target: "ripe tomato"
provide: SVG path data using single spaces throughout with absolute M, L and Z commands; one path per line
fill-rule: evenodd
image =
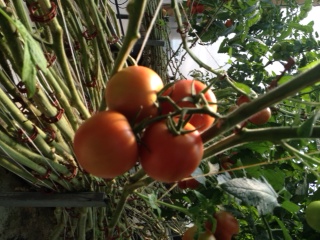
M 237 99 L 236 104 L 237 105 L 239 106 L 246 102 L 250 102 L 251 101 L 249 97 L 245 95 L 242 95 Z
M 159 113 L 155 103 L 157 99 L 157 94 L 163 87 L 163 82 L 158 74 L 149 68 L 141 66 L 131 66 L 121 70 L 111 77 L 107 84 L 105 91 L 105 98 L 108 109 L 117 111 L 125 115 L 130 121 L 135 120 L 138 122 L 147 117 L 154 117 Z
M 197 189 L 199 187 L 200 183 L 200 182 L 193 178 L 183 181 L 179 181 L 178 183 L 178 187 L 181 189 Z
M 213 232 L 207 231 L 200 233 L 198 239 L 199 240 L 216 240 L 215 236 L 211 233 Z
M 271 112 L 270 108 L 266 108 L 258 112 L 249 118 L 248 120 L 252 123 L 256 125 L 260 125 L 264 124 L 268 122 L 271 116 Z M 240 105 L 246 102 L 250 102 L 251 101 L 250 98 L 244 95 L 241 95 L 237 100 L 236 104 L 239 106 Z
M 204 5 L 202 4 L 198 4 L 196 8 L 197 13 L 203 13 L 205 9 Z
M 216 228 L 214 234 L 217 240 L 231 240 L 232 236 L 239 233 L 240 229 L 239 228 L 239 224 L 237 220 L 231 213 L 224 211 L 220 211 L 214 214 L 214 216 L 217 222 L 216 224 Z M 212 224 L 208 220 L 205 224 L 205 229 L 206 227 L 207 231 L 211 231 L 212 229 Z
M 170 132 L 165 121 L 160 121 L 154 123 L 147 127 L 141 139 L 140 154 L 140 160 L 142 167 L 149 176 L 154 179 L 162 182 L 171 183 L 182 179 L 191 175 L 191 173 L 199 166 L 203 153 L 203 145 L 201 137 L 199 133 L 191 124 L 187 123 L 183 130 L 192 131 L 190 132 L 179 135 L 175 135 Z
M 204 89 L 207 87 L 205 84 L 197 80 L 188 80 L 180 80 L 176 82 L 163 93 L 162 96 L 169 96 L 178 106 L 183 107 L 188 107 L 195 108 L 197 107 L 194 101 L 196 95 L 200 93 Z M 189 121 L 199 132 L 203 132 L 213 124 L 215 118 L 207 114 L 202 114 L 193 114 Z M 204 98 L 208 101 L 210 110 L 215 113 L 217 110 L 217 100 L 214 94 L 211 90 L 204 93 Z M 172 104 L 167 101 L 163 101 L 160 103 L 160 107 L 162 114 L 167 114 L 174 111 Z M 197 104 L 201 107 L 205 106 L 202 101 Z
M 73 145 L 76 158 L 80 165 L 88 172 L 96 176 L 104 178 L 112 178 L 124 173 L 133 167 L 138 159 L 138 148 L 135 136 L 125 116 L 115 111 L 110 110 L 108 111 L 100 112 L 94 115 L 82 124 L 76 132 Z
M 309 226 L 315 230 L 320 232 L 320 201 L 318 200 L 319 201 L 314 201 L 309 204 L 306 209 L 305 214 L 306 220 Z
M 195 235 L 197 231 L 197 226 L 193 226 L 186 230 L 187 231 L 183 234 L 182 239 L 183 240 L 193 240 L 195 239 Z M 200 240 L 216 240 L 216 239 L 213 234 L 209 231 L 205 231 L 205 232 L 200 233 L 197 239 Z
M 250 122 L 256 125 L 260 125 L 264 124 L 268 122 L 271 116 L 271 111 L 269 107 L 267 108 L 266 108 L 255 114 L 251 117 L 249 119 Z
M 185 233 L 183 234 L 182 239 L 183 240 L 194 240 L 194 235 L 196 234 L 197 230 L 197 225 L 196 227 L 195 225 L 187 229 Z
M 227 28 L 231 27 L 233 24 L 233 20 L 229 19 L 227 21 L 226 19 L 225 25 Z

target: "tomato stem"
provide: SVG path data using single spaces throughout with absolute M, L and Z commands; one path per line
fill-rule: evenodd
M 218 119 L 214 125 L 203 133 L 202 136 L 204 142 L 210 141 L 214 137 L 231 129 L 236 125 L 239 124 L 247 119 L 251 116 L 267 107 L 268 107 L 298 92 L 304 88 L 308 86 L 312 85 L 320 81 L 320 64 L 319 64 L 309 70 L 302 73 L 292 78 L 292 80 L 288 82 L 253 100 L 247 103 L 240 106 L 236 109 L 222 118 Z
M 231 148 L 245 144 L 249 142 L 262 141 L 269 141 L 274 143 L 278 143 L 282 140 L 289 139 L 300 139 L 305 137 L 298 134 L 299 127 L 268 127 L 270 128 L 247 129 L 245 128 L 236 134 L 233 134 L 226 137 L 217 142 L 216 142 L 205 148 L 203 158 L 211 156 L 217 155 Z M 320 127 L 314 127 L 311 135 L 304 138 L 317 138 L 320 134 Z M 319 164 L 317 161 L 315 164 Z
M 191 213 L 187 210 L 189 209 L 184 208 L 174 205 L 158 200 L 156 200 L 156 204 L 157 203 L 166 207 L 170 208 L 174 210 L 176 210 L 185 214 L 191 216 Z M 137 195 L 143 199 L 147 201 L 149 200 L 148 196 L 145 195 L 137 192 L 135 194 Z
M 138 188 L 148 185 L 154 181 L 154 180 L 148 177 L 141 180 L 132 184 L 128 184 L 124 186 L 124 189 L 122 194 L 117 204 L 117 206 L 114 212 L 111 220 L 108 227 L 108 233 L 109 237 L 112 237 L 112 232 L 113 234 L 114 229 L 118 222 L 120 218 L 125 205 L 128 198 L 130 194 L 131 194 Z

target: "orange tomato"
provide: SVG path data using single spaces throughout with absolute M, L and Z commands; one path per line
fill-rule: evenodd
M 111 110 L 114 110 L 119 112 L 126 116 L 131 121 L 138 122 L 145 118 L 153 117 L 157 115 L 158 111 L 156 103 L 157 99 L 157 94 L 163 87 L 163 83 L 159 75 L 151 69 L 141 66 L 131 66 L 121 70 L 111 77 L 108 82 L 105 91 L 105 99 L 107 107 Z
M 134 133 L 133 132 L 128 121 L 125 116 L 115 111 L 110 110 L 97 113 L 83 123 L 76 132 L 73 144 L 76 158 L 81 167 L 88 172 L 96 176 L 104 178 L 113 178 L 123 174 L 134 166 L 138 159 L 138 148 Z
M 165 121 L 160 121 L 154 123 L 147 127 L 141 139 L 140 154 L 140 161 L 143 169 L 153 179 L 163 182 L 170 183 L 178 181 L 191 175 L 200 163 L 203 153 L 203 145 L 201 137 L 199 133 L 192 125 L 187 123 L 183 129 L 190 132 L 179 135 L 175 135 L 169 131 Z
M 185 107 L 192 108 L 203 107 L 204 105 L 203 101 L 199 101 L 199 103 L 194 103 L 195 97 L 200 92 L 207 87 L 205 84 L 197 80 L 188 80 L 184 79 L 186 80 L 181 80 L 177 81 L 162 94 L 162 96 L 168 96 L 180 107 Z M 192 115 L 189 121 L 199 132 L 202 132 L 209 128 L 214 122 L 215 118 L 207 114 L 202 113 L 192 114 Z M 217 100 L 213 92 L 209 89 L 204 93 L 204 97 L 209 104 L 208 106 L 213 113 L 217 112 Z M 162 101 L 160 104 L 161 113 L 166 114 L 175 110 L 172 104 L 167 101 Z

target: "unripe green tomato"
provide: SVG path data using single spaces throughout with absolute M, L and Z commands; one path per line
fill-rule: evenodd
M 308 206 L 307 206 L 305 214 L 306 220 L 309 226 L 315 230 L 320 232 L 320 200 L 316 201 L 311 202 Z

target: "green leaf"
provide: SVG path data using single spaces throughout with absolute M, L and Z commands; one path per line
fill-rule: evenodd
M 313 29 L 313 27 L 309 25 L 302 25 L 298 23 L 294 22 L 291 22 L 287 25 L 290 25 L 288 26 L 307 33 L 312 33 Z
M 29 45 L 26 45 L 24 51 L 24 56 L 22 69 L 22 73 L 21 77 L 22 81 L 25 85 L 27 89 L 27 91 L 28 97 L 32 97 L 34 94 L 36 90 L 36 69 L 31 60 L 30 50 L 28 46 Z
M 158 216 L 162 215 L 161 214 L 161 210 L 158 205 L 157 202 L 157 197 L 153 192 L 152 194 L 148 194 L 148 203 L 150 204 L 151 208 L 157 210 Z
M 283 201 L 285 202 L 281 203 L 281 207 L 285 209 L 289 212 L 295 214 L 293 213 L 297 213 L 300 209 L 300 207 L 296 204 L 290 201 Z
M 274 216 L 273 218 L 276 220 L 281 229 L 283 233 L 284 240 L 292 240 L 292 239 L 288 231 L 288 230 L 285 225 L 278 217 Z
M 313 62 L 312 62 L 307 65 L 303 67 L 298 69 L 300 71 L 298 72 L 303 72 L 308 70 L 314 67 L 319 64 L 320 64 L 320 60 L 318 60 Z
M 313 127 L 316 122 L 320 117 L 320 110 L 318 110 L 312 117 L 307 120 L 299 127 L 297 131 L 298 135 L 298 136 L 305 137 L 310 137 L 312 133 L 313 129 Z
M 35 76 L 36 74 L 36 66 L 44 72 L 48 71 L 47 70 L 47 61 L 40 46 L 39 45 L 25 27 L 19 20 L 13 19 L 9 16 L 0 8 L 0 14 L 2 14 L 9 22 L 15 26 L 17 31 L 20 35 L 24 42 L 25 50 L 24 55 L 25 53 L 22 69 L 22 80 L 25 84 L 27 88 L 28 92 L 28 96 L 30 97 L 34 94 L 36 86 Z
M 278 206 L 277 198 L 278 196 L 270 184 L 264 179 L 260 181 L 256 179 L 240 178 L 235 178 L 225 182 L 220 185 L 222 189 L 223 189 L 230 194 L 238 198 L 247 204 L 250 205 L 256 206 L 259 213 L 260 214 L 264 215 L 273 211 L 274 207 Z
M 245 92 L 247 94 L 253 93 L 252 92 L 252 91 L 250 87 L 242 83 L 236 82 L 232 83 L 238 88 Z

